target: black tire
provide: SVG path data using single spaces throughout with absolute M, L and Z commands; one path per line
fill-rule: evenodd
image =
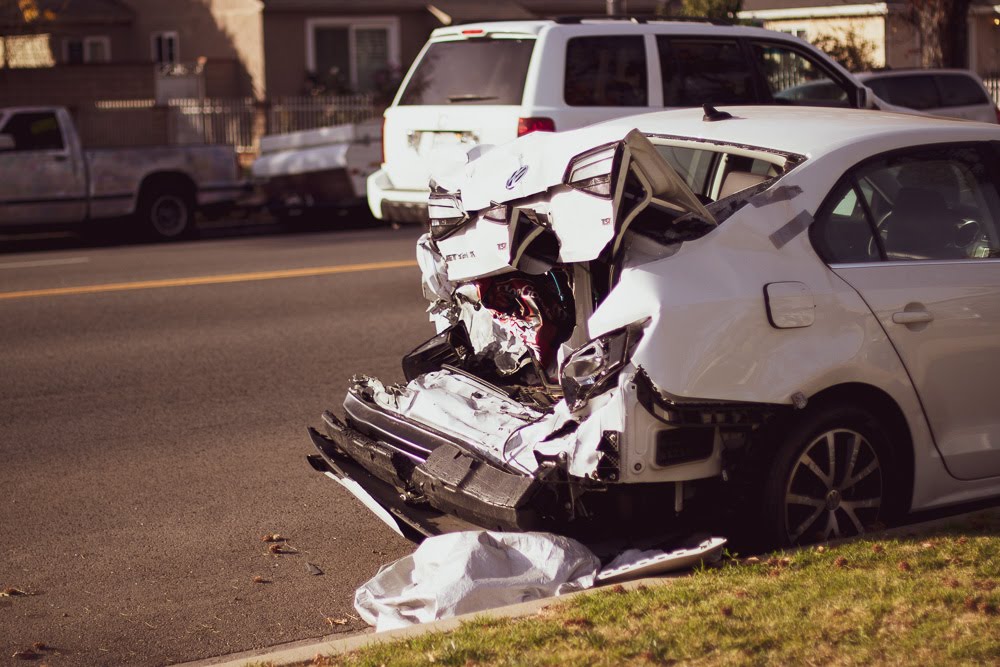
M 761 501 L 763 530 L 768 546 L 783 547 L 857 535 L 877 524 L 885 522 L 897 512 L 901 500 L 898 468 L 887 431 L 876 415 L 859 406 L 848 404 L 827 404 L 808 409 L 774 432 L 781 434 L 762 488 Z
M 138 220 L 147 236 L 157 241 L 171 241 L 191 237 L 195 230 L 195 210 L 194 195 L 191 189 L 180 184 L 156 184 L 144 187 L 140 196 L 137 211 Z

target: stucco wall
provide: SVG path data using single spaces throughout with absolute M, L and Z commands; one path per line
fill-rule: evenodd
M 313 11 L 265 11 L 263 21 L 264 51 L 267 55 L 265 80 L 269 97 L 276 97 L 302 94 L 306 83 L 307 62 L 306 57 L 306 21 L 311 18 L 349 18 L 351 14 Z M 429 12 L 422 10 L 413 12 L 394 12 L 383 16 L 399 16 L 400 64 L 404 73 L 427 39 L 431 31 L 440 25 Z
M 102 99 L 150 99 L 154 97 L 154 67 L 150 64 L 110 64 L 65 65 L 56 67 L 27 69 L 0 69 L 0 106 L 31 105 L 35 104 L 73 106 L 89 104 Z
M 264 56 L 262 34 L 262 3 L 257 0 L 133 0 L 124 0 L 135 10 L 136 18 L 132 28 L 131 59 L 148 61 L 152 59 L 151 41 L 153 32 L 174 31 L 178 32 L 180 61 L 187 63 L 194 62 L 200 57 L 238 62 L 241 70 L 238 95 L 263 97 L 264 93 Z
M 920 44 L 916 27 L 896 13 L 887 17 L 886 39 L 887 43 L 887 65 L 893 68 L 920 67 Z
M 969 24 L 970 32 L 970 46 L 975 48 L 975 52 L 970 59 L 970 63 L 976 71 L 985 76 L 997 76 L 1000 72 L 1000 26 L 995 24 L 994 19 L 1000 19 L 1000 16 L 980 15 L 972 17 Z
M 869 16 L 865 17 L 789 19 L 765 21 L 763 26 L 768 29 L 794 33 L 813 43 L 818 39 L 829 36 L 843 42 L 853 32 L 857 39 L 870 43 L 872 47 L 871 56 L 875 67 L 883 67 L 887 61 L 886 46 L 885 23 L 883 16 Z

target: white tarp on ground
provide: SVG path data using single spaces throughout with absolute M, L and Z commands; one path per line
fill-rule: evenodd
M 601 562 L 587 547 L 570 538 L 544 533 L 510 533 L 486 531 L 469 531 L 441 535 L 426 539 L 413 553 L 385 566 L 355 593 L 355 608 L 365 621 L 382 631 L 584 589 L 593 586 Z
M 601 571 L 600 561 L 586 546 L 570 538 L 547 533 L 511 533 L 487 531 L 467 531 L 436 536 L 424 540 L 414 553 L 382 567 L 379 573 L 356 591 L 355 607 L 363 619 L 379 632 L 590 588 L 595 582 L 608 583 L 638 576 L 650 576 L 718 559 L 726 539 L 708 538 L 699 543 L 669 551 L 626 551 Z

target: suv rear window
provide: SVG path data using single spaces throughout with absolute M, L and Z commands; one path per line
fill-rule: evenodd
M 502 39 L 476 38 L 466 40 L 437 42 L 431 44 L 410 78 L 400 98 L 399 105 L 436 105 L 459 104 L 521 105 L 527 71 L 535 39 Z
M 567 43 L 564 95 L 566 104 L 572 106 L 604 106 L 617 107 L 646 106 L 648 102 L 646 57 L 643 37 L 639 36 L 573 37 Z

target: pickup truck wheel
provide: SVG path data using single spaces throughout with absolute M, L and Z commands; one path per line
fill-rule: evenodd
M 194 232 L 194 203 L 192 194 L 176 188 L 156 187 L 148 190 L 141 195 L 138 211 L 139 218 L 149 235 L 158 240 L 168 241 L 183 238 Z
M 829 405 L 810 412 L 790 423 L 778 447 L 763 489 L 764 528 L 770 545 L 788 546 L 857 535 L 884 520 L 896 503 L 896 474 L 890 441 L 877 416 L 860 407 L 852 405 Z

